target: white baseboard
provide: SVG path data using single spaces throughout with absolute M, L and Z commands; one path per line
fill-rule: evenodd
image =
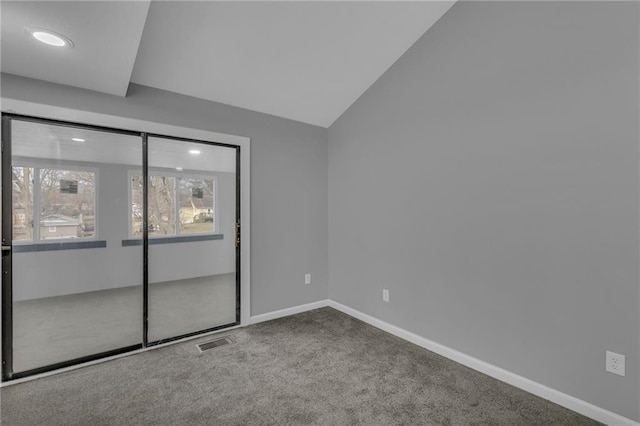
M 288 316 L 307 311 L 328 306 L 329 305 L 329 301 L 325 299 L 320 301 L 314 302 L 293 307 L 258 315 L 250 317 L 250 324 L 254 324 Z
M 593 419 L 609 425 L 622 426 L 640 426 L 640 423 L 599 407 L 526 378 L 445 346 L 383 321 L 332 300 L 328 300 L 328 306 L 394 335 L 468 367 L 562 406 Z

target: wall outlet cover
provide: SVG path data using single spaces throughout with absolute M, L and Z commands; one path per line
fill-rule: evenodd
M 606 371 L 615 374 L 622 376 L 625 376 L 625 356 L 623 355 L 608 351 L 606 351 Z

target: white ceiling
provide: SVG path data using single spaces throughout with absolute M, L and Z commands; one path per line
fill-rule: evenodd
M 149 6 L 149 1 L 8 1 L 2 0 L 0 4 L 1 16 L 1 54 L 0 71 L 56 83 L 74 86 L 120 96 L 126 95 Z M 65 35 L 73 41 L 74 48 L 55 48 L 38 42 L 25 31 L 29 28 L 44 28 Z
M 256 1 L 155 1 L 150 4 L 146 1 L 87 1 L 1 2 L 2 20 L 2 58 L 0 69 L 5 72 L 123 96 L 130 81 L 136 83 L 275 115 L 325 127 L 329 126 L 419 38 L 450 8 L 455 0 L 414 2 L 340 1 Z M 25 34 L 24 27 L 44 27 L 64 34 L 74 41 L 75 48 L 57 49 L 40 44 Z
M 142 162 L 142 137 L 136 136 L 17 120 L 12 120 L 12 155 L 15 164 L 32 165 L 29 161 L 35 159 L 46 160 L 45 164 L 51 164 L 59 161 L 83 164 L 89 163 L 118 164 L 141 168 Z M 149 153 L 148 161 L 150 169 L 169 169 L 182 168 L 181 174 L 187 174 L 191 171 L 206 172 L 225 172 L 234 173 L 236 168 L 236 149 L 207 144 L 178 141 L 162 138 L 148 137 Z M 198 150 L 199 154 L 191 154 L 189 150 Z M 74 141 L 73 138 L 85 139 L 83 142 Z

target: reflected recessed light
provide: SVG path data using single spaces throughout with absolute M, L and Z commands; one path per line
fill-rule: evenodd
M 183 171 L 183 168 L 181 167 L 176 167 L 175 169 L 178 171 Z
M 26 30 L 30 34 L 36 39 L 41 42 L 52 46 L 59 47 L 73 47 L 73 42 L 67 37 L 61 34 L 52 31 L 39 28 L 31 28 Z
M 193 149 L 188 151 L 190 152 L 188 153 L 192 154 L 197 155 L 201 153 L 201 151 L 199 150 Z
M 73 141 L 78 142 L 85 142 L 85 139 L 79 138 L 72 138 Z

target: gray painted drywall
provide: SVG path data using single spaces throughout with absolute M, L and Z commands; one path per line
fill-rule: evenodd
M 243 136 L 251 139 L 251 316 L 327 298 L 327 157 L 326 129 L 229 106 L 143 86 L 131 85 L 126 98 L 102 94 L 85 90 L 10 75 L 1 74 L 2 97 L 186 127 Z M 307 271 L 313 274 L 312 285 L 304 285 L 304 275 Z
M 572 2 L 459 2 L 372 86 L 329 130 L 329 298 L 412 332 L 634 420 L 640 420 L 639 359 L 639 265 L 638 64 L 638 3 Z M 627 377 L 605 373 L 605 350 L 626 354 Z M 390 303 L 382 303 L 382 288 L 390 289 Z

